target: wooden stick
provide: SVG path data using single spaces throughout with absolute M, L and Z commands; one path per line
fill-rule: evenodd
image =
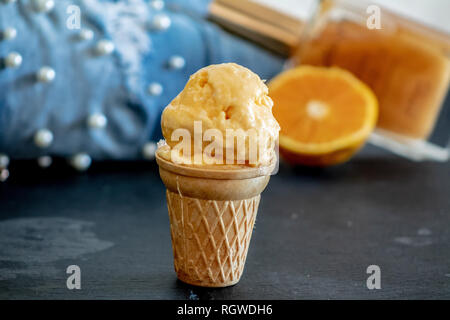
M 290 55 L 299 42 L 304 23 L 301 21 L 265 6 L 248 0 L 216 0 L 211 3 L 209 10 L 211 19 L 224 27 L 265 47 L 278 53 L 286 56 Z

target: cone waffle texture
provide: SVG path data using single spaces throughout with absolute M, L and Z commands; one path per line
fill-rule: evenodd
M 157 151 L 156 158 L 159 168 L 160 176 L 167 189 L 167 199 L 170 221 L 175 270 L 179 279 L 193 285 L 209 287 L 221 287 L 233 285 L 239 281 L 243 271 L 252 232 L 258 208 L 261 193 L 267 185 L 276 162 L 266 167 L 226 169 L 220 168 L 194 168 L 176 164 L 161 158 Z
M 169 212 L 175 271 L 179 279 L 190 284 L 209 287 L 220 287 L 232 285 L 238 282 L 243 272 L 248 249 L 260 199 L 260 194 L 249 199 L 220 201 L 216 200 L 209 200 L 186 197 L 167 189 L 167 201 Z

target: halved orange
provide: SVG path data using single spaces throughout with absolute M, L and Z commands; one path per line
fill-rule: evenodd
M 280 153 L 288 162 L 314 166 L 326 166 L 341 163 L 349 159 L 364 143 L 374 128 L 378 117 L 378 103 L 376 97 L 370 88 L 349 72 L 339 68 L 331 68 L 307 66 L 302 66 L 286 71 L 274 78 L 269 84 L 269 94 L 274 102 L 273 112 L 281 127 L 280 136 Z

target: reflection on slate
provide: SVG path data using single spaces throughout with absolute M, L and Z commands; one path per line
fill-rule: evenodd
M 107 249 L 113 245 L 111 242 L 99 240 L 94 233 L 90 231 L 95 223 L 65 218 L 51 217 L 43 217 L 41 218 L 19 218 L 0 221 L 0 262 L 5 265 L 0 267 L 0 280 L 16 279 L 18 275 L 34 277 L 41 275 L 52 276 L 57 275 L 58 271 L 51 263 L 58 260 L 67 259 L 76 259 L 85 254 L 93 253 Z

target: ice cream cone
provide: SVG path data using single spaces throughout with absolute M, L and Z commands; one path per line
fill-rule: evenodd
M 161 177 L 167 189 L 167 201 L 170 221 L 175 270 L 179 279 L 188 284 L 206 287 L 223 287 L 236 284 L 242 275 L 260 198 L 260 194 L 267 186 L 274 164 L 263 167 L 246 167 L 242 166 L 235 169 L 205 168 L 195 168 L 176 164 L 160 157 L 157 152 L 156 157 Z

